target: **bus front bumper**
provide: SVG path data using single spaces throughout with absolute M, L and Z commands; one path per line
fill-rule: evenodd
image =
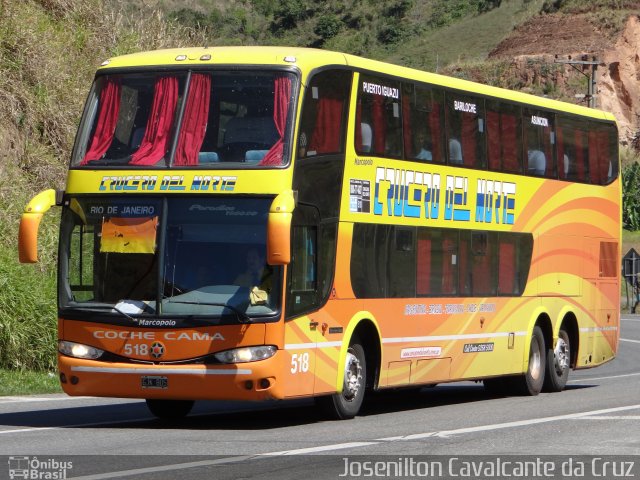
M 283 398 L 283 391 L 277 380 L 280 362 L 277 354 L 270 359 L 242 364 L 226 365 L 167 365 L 116 363 L 78 359 L 58 354 L 58 362 L 61 385 L 67 395 L 128 398 L 192 400 L 242 400 L 257 401 Z

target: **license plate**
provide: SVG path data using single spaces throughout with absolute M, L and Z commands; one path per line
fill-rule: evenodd
M 168 389 L 168 378 L 164 376 L 141 376 L 141 384 L 142 388 L 161 389 Z

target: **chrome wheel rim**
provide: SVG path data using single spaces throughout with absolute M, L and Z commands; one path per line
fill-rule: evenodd
M 567 342 L 561 337 L 559 337 L 556 344 L 554 351 L 554 364 L 555 370 L 558 376 L 562 376 L 564 372 L 569 366 L 569 346 Z
M 358 358 L 350 352 L 347 352 L 345 367 L 343 395 L 345 399 L 352 400 L 356 397 L 362 385 L 362 367 Z
M 536 379 L 540 378 L 542 370 L 541 351 L 541 347 L 537 339 L 532 342 L 530 355 L 529 362 L 529 371 L 532 378 Z

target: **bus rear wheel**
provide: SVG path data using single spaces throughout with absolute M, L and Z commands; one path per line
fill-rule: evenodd
M 366 384 L 366 362 L 364 349 L 359 343 L 355 342 L 348 347 L 345 362 L 342 392 L 328 396 L 318 398 L 317 402 L 329 418 L 342 420 L 353 418 L 359 411 L 364 399 Z
M 546 361 L 546 352 L 544 336 L 540 327 L 536 325 L 532 332 L 529 354 L 528 368 L 525 374 L 514 378 L 516 390 L 521 394 L 533 396 L 538 395 L 542 390 L 545 379 Z
M 193 407 L 195 401 L 189 400 L 176 400 L 154 399 L 146 399 L 147 406 L 153 415 L 159 418 L 169 420 L 173 420 L 182 418 L 189 414 Z
M 571 350 L 569 335 L 565 329 L 561 328 L 559 332 L 557 341 L 554 349 L 549 348 L 547 355 L 546 370 L 544 384 L 544 391 L 549 392 L 560 392 L 565 388 L 568 378 L 570 368 Z

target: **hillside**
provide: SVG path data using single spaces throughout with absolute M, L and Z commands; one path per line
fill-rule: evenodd
M 80 114 L 96 68 L 105 59 L 113 55 L 145 49 L 204 42 L 194 32 L 166 22 L 160 12 L 148 12 L 144 23 L 132 22 L 123 12 L 119 1 L 107 6 L 100 0 L 9 0 L 0 2 L 0 178 L 0 368 L 52 369 L 55 364 L 56 337 L 55 274 L 57 227 L 57 212 L 47 215 L 41 229 L 41 263 L 34 265 L 20 265 L 17 261 L 17 233 L 20 214 L 29 198 L 44 188 L 63 188 L 65 172 Z
M 515 88 L 554 91 L 555 95 L 569 101 L 575 101 L 575 94 L 586 94 L 586 77 L 570 67 L 555 63 L 557 56 L 562 59 L 597 59 L 597 107 L 612 112 L 619 122 L 622 144 L 632 144 L 638 149 L 638 135 L 640 131 L 640 89 L 637 82 L 640 77 L 640 21 L 636 13 L 640 2 L 628 2 L 624 7 L 614 10 L 599 10 L 594 6 L 592 10 L 585 8 L 567 8 L 566 10 L 534 17 L 519 26 L 489 53 L 488 59 L 510 62 L 512 75 L 520 78 L 520 84 Z M 591 73 L 587 66 L 582 70 L 586 75 Z
M 28 199 L 43 188 L 61 188 L 78 121 L 96 67 L 107 57 L 143 50 L 186 45 L 266 44 L 311 46 L 342 51 L 574 101 L 576 93 L 586 93 L 584 76 L 568 67 L 553 63 L 553 55 L 596 55 L 603 63 L 598 69 L 600 106 L 618 115 L 624 142 L 635 146 L 640 125 L 640 90 L 637 84 L 640 77 L 640 24 L 636 14 L 640 2 L 613 0 L 335 0 L 320 2 L 312 0 L 67 0 L 3 0 L 0 7 L 0 251 L 0 368 L 52 369 L 55 363 L 55 259 L 57 230 L 56 212 L 47 216 L 42 231 L 42 264 L 18 265 L 16 241 L 19 217 Z

